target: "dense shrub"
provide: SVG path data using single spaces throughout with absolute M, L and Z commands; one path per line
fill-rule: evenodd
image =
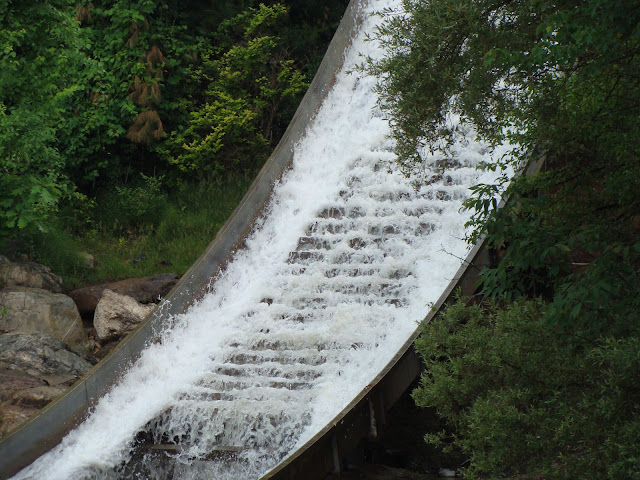
M 532 301 L 520 301 L 504 307 L 492 302 L 480 305 L 467 306 L 460 300 L 444 311 L 441 317 L 421 327 L 422 333 L 415 345 L 427 365 L 419 386 L 412 394 L 419 406 L 434 407 L 447 424 L 449 431 L 427 433 L 426 441 L 444 448 L 460 449 L 470 463 L 464 471 L 467 478 L 500 478 L 507 476 L 522 478 L 615 480 L 640 478 L 640 366 L 640 328 L 636 325 L 636 335 L 621 339 L 602 336 L 589 339 L 568 326 L 549 326 L 544 320 L 542 304 Z
M 57 0 L 49 2 L 17 2 L 2 0 L 0 4 L 0 237 L 19 230 L 37 231 L 46 229 L 49 217 L 55 212 L 59 201 L 66 196 L 73 195 L 73 183 L 66 174 L 64 157 L 56 146 L 58 126 L 69 112 L 67 102 L 78 90 L 76 82 L 83 68 L 91 71 L 93 67 L 83 52 L 86 42 L 72 16 L 72 9 L 68 0 Z

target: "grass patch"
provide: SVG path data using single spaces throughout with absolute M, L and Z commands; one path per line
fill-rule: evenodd
M 170 272 L 183 275 L 201 254 L 227 220 L 248 189 L 253 179 L 249 176 L 238 176 L 216 181 L 203 181 L 198 184 L 185 185 L 181 188 L 166 195 L 153 191 L 149 203 L 154 209 L 140 208 L 142 215 L 137 220 L 134 209 L 135 202 L 120 189 L 116 194 L 100 201 L 93 207 L 92 218 L 86 222 L 86 230 L 73 233 L 71 228 L 59 227 L 30 240 L 30 245 L 24 245 L 22 251 L 27 250 L 36 261 L 52 268 L 53 272 L 63 277 L 65 290 L 70 290 L 84 285 Z M 95 268 L 89 268 L 80 252 L 86 252 L 94 256 L 96 263 Z M 130 189 L 136 200 L 147 199 L 138 187 Z M 80 223 L 76 217 L 74 224 Z

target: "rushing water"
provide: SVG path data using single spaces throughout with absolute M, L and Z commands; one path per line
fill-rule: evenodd
M 472 185 L 491 176 L 475 170 L 479 162 L 491 160 L 484 145 L 460 136 L 454 161 L 428 156 L 423 177 L 416 183 L 393 170 L 393 143 L 389 138 L 389 125 L 376 107 L 375 79 L 361 73 L 347 73 L 363 60 L 360 54 L 376 57 L 381 54 L 374 43 L 364 39 L 381 18 L 370 14 L 384 7 L 397 7 L 397 0 L 382 0 L 366 3 L 363 14 L 366 18 L 348 53 L 335 85 L 295 151 L 293 166 L 276 188 L 266 215 L 259 221 L 244 250 L 236 256 L 208 296 L 187 313 L 174 319 L 172 328 L 163 333 L 162 342 L 149 346 L 119 384 L 100 400 L 91 415 L 56 448 L 17 475 L 16 479 L 152 478 L 163 479 L 247 479 L 259 477 L 320 430 L 387 364 L 452 278 L 466 252 L 464 224 L 468 215 L 459 210 Z

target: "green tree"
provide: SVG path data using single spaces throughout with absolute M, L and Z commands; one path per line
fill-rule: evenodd
M 514 0 L 444 0 L 436 2 L 403 1 L 406 15 L 390 15 L 378 35 L 391 54 L 371 69 L 384 76 L 380 89 L 385 107 L 391 115 L 402 161 L 409 166 L 420 162 L 419 149 L 424 146 L 446 153 L 452 133 L 447 123 L 448 114 L 459 114 L 481 137 L 495 145 L 506 142 L 514 146 L 504 158 L 496 158 L 493 168 L 511 164 L 518 168 L 532 155 L 546 155 L 546 171 L 532 180 L 521 178 L 507 186 L 506 177 L 499 185 L 479 185 L 467 205 L 473 212 L 471 242 L 486 234 L 490 246 L 504 250 L 504 258 L 497 267 L 483 272 L 485 293 L 510 298 L 525 295 L 546 295 L 550 302 L 549 319 L 558 322 L 577 322 L 594 329 L 625 328 L 624 312 L 636 321 L 640 301 L 634 293 L 640 286 L 639 202 L 640 180 L 640 117 L 636 114 L 640 101 L 640 2 L 622 0 Z M 497 213 L 493 208 L 495 195 L 517 193 L 521 199 Z
M 313 65 L 340 16 L 343 1 L 291 3 L 295 16 L 290 20 L 283 5 L 272 2 L 259 6 L 257 0 L 233 1 L 191 0 L 185 4 L 171 0 L 60 0 L 28 2 L 0 0 L 0 227 L 3 237 L 35 228 L 44 229 L 61 202 L 86 197 L 103 205 L 118 186 L 120 192 L 147 188 L 143 178 L 164 178 L 167 184 L 192 178 L 198 168 L 215 170 L 224 165 L 250 169 L 261 163 L 286 127 L 308 82 L 301 70 L 313 75 Z
M 64 122 L 68 102 L 79 89 L 79 72 L 91 67 L 89 60 L 82 52 L 87 43 L 73 17 L 73 5 L 67 0 L 25 2 L 2 0 L 0 6 L 0 237 L 18 230 L 45 229 L 49 217 L 63 197 L 73 195 L 74 189 L 65 171 L 65 158 L 58 145 L 59 124 Z
M 187 73 L 188 55 L 195 47 L 197 40 L 186 32 L 187 26 L 180 23 L 179 12 L 171 10 L 163 0 L 131 0 L 103 1 L 97 0 L 78 8 L 77 18 L 90 40 L 89 54 L 101 67 L 101 74 L 85 79 L 86 91 L 84 96 L 83 107 L 95 121 L 90 123 L 85 117 L 73 125 L 64 137 L 68 141 L 73 138 L 80 151 L 71 161 L 76 168 L 73 176 L 86 188 L 92 190 L 101 185 L 110 190 L 112 183 L 125 183 L 138 172 L 155 174 L 158 166 L 151 145 L 162 141 L 165 122 L 177 108 L 182 91 L 180 85 Z M 97 186 L 94 180 L 103 176 Z
M 272 33 L 286 20 L 286 7 L 278 4 L 270 7 L 263 5 L 255 9 L 251 8 L 229 20 L 221 23 L 214 38 L 216 43 L 203 51 L 201 63 L 192 68 L 191 82 L 203 93 L 202 104 L 193 106 L 190 112 L 188 122 L 172 131 L 168 141 L 157 149 L 168 161 L 186 172 L 219 172 L 225 169 L 250 170 L 261 164 L 284 130 L 282 118 L 288 119 L 308 85 L 303 74 L 295 66 L 277 36 Z

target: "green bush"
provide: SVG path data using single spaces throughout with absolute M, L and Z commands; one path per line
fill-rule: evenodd
M 413 396 L 418 405 L 435 408 L 448 425 L 449 431 L 427 433 L 426 441 L 445 449 L 459 449 L 470 462 L 464 472 L 466 478 L 495 478 L 523 475 L 527 478 L 562 479 L 640 479 L 640 340 L 636 324 L 635 336 L 619 339 L 608 337 L 587 337 L 568 327 L 550 326 L 544 319 L 542 303 L 522 300 L 504 308 L 493 302 L 468 307 L 460 300 L 431 323 L 422 325 L 416 348 L 425 361 L 426 369 Z
M 167 197 L 162 188 L 162 177 L 149 177 L 140 173 L 140 180 L 132 185 L 115 186 L 115 192 L 109 194 L 98 204 L 97 213 L 98 223 L 107 231 L 118 234 L 123 233 L 134 234 L 152 230 L 159 224 L 168 205 Z

